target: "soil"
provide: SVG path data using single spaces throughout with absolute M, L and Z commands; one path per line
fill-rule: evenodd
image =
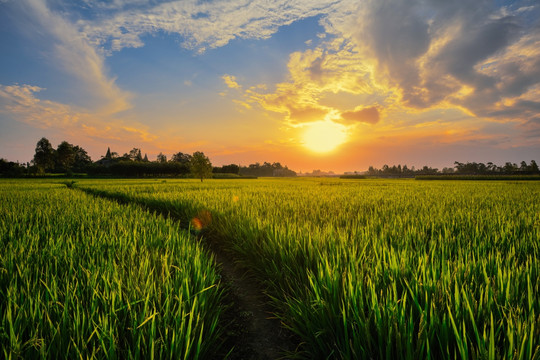
M 230 291 L 228 296 L 232 306 L 225 318 L 232 317 L 232 326 L 228 333 L 230 340 L 234 347 L 234 351 L 229 358 L 233 359 L 264 360 L 289 359 L 294 352 L 297 342 L 290 331 L 281 326 L 281 321 L 273 316 L 271 307 L 268 303 L 268 298 L 264 295 L 260 286 L 247 272 L 240 269 L 228 254 L 221 249 L 212 249 L 221 268 L 221 273 Z

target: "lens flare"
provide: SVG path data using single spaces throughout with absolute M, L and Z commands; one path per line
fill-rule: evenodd
M 196 231 L 200 231 L 202 230 L 211 224 L 212 218 L 211 213 L 207 210 L 203 210 L 198 213 L 191 221 L 191 228 Z

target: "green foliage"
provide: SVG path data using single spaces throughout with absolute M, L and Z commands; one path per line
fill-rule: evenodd
M 0 358 L 93 359 L 113 358 L 130 359 L 202 359 L 216 357 L 221 345 L 221 330 L 218 325 L 223 309 L 223 290 L 213 261 L 178 224 L 129 205 L 125 206 L 68 189 L 60 183 L 22 180 L 18 182 L 0 182 Z
M 205 156 L 203 152 L 195 152 L 192 156 L 190 162 L 190 168 L 191 172 L 195 177 L 200 179 L 202 183 L 204 178 L 212 177 L 212 172 L 213 168 L 209 158 Z
M 249 166 L 245 167 L 239 167 L 238 173 L 242 176 L 269 177 L 295 177 L 297 173 L 291 170 L 286 166 L 281 165 L 279 162 L 275 163 L 264 162 L 262 165 L 259 163 L 250 164 Z
M 41 138 L 36 145 L 35 154 L 33 160 L 34 165 L 37 167 L 39 173 L 43 174 L 54 166 L 55 156 L 55 151 L 47 138 Z
M 220 239 L 220 243 L 234 255 L 237 261 L 263 282 L 282 322 L 300 337 L 303 345 L 297 355 L 305 358 L 448 359 L 536 359 L 540 357 L 540 182 L 423 182 L 408 180 L 374 180 L 356 181 L 332 179 L 267 180 L 251 181 L 218 180 L 203 184 L 188 180 L 173 180 L 161 185 L 146 181 L 132 182 L 87 183 L 83 187 L 121 196 L 125 199 L 189 219 L 204 209 L 213 215 L 207 231 Z
M 62 141 L 58 146 L 56 152 L 56 157 L 61 166 L 63 171 L 71 171 L 71 168 L 75 161 L 75 150 L 74 146 L 66 141 Z
M 19 177 L 24 175 L 27 170 L 27 169 L 19 164 L 14 162 L 10 162 L 2 158 L 0 158 L 0 177 Z

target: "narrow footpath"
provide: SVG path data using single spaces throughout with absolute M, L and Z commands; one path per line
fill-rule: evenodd
M 201 242 L 210 253 L 214 254 L 222 279 L 228 290 L 226 298 L 229 307 L 224 316 L 224 322 L 227 327 L 225 343 L 227 351 L 233 348 L 227 359 L 236 360 L 267 360 L 286 359 L 291 358 L 286 354 L 293 354 L 297 348 L 298 341 L 290 331 L 281 326 L 281 321 L 272 315 L 272 307 L 268 304 L 269 300 L 264 293 L 259 283 L 245 271 L 239 268 L 232 257 L 227 253 L 226 249 L 221 248 L 218 244 L 223 243 L 216 238 L 206 239 L 203 234 Z M 180 218 L 163 209 L 155 208 L 144 203 L 100 191 L 75 187 L 73 188 L 97 197 L 115 201 L 121 204 L 134 204 L 151 212 L 180 222 L 185 229 L 184 224 L 189 224 L 189 220 Z

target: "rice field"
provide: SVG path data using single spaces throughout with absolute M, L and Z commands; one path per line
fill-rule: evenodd
M 178 224 L 142 210 L 136 205 L 125 206 L 69 189 L 62 184 L 39 181 L 3 182 L 0 188 L 0 358 L 9 359 L 61 359 L 113 359 L 117 358 L 142 359 L 160 358 L 181 359 L 207 358 L 217 353 L 222 339 L 219 323 L 223 310 L 221 303 L 223 295 L 214 261 Z
M 44 314 L 60 310 L 40 279 L 48 285 L 59 271 L 64 278 L 78 272 L 78 260 L 42 271 L 42 266 L 29 265 L 33 271 L 21 274 L 13 267 L 41 244 L 30 235 L 37 231 L 42 239 L 55 232 L 47 241 L 74 254 L 91 252 L 92 246 L 101 249 L 93 256 L 111 264 L 102 271 L 112 278 L 123 278 L 122 287 L 132 276 L 117 275 L 125 270 L 114 266 L 118 252 L 133 253 L 140 243 L 119 239 L 121 245 L 109 246 L 109 238 L 119 234 L 98 221 L 115 221 L 140 233 L 139 240 L 149 245 L 146 234 L 171 233 L 168 228 L 188 227 L 210 241 L 217 242 L 248 272 L 260 281 L 281 322 L 299 337 L 301 343 L 294 357 L 317 359 L 540 359 L 540 183 L 520 181 L 450 181 L 310 179 L 260 179 L 256 180 L 210 180 L 203 183 L 191 180 L 80 180 L 72 191 L 58 184 L 24 185 L 3 183 L 1 230 L 2 237 L 1 296 L 12 301 L 13 294 L 28 290 L 29 282 L 43 289 L 38 301 L 34 295 L 18 308 L 28 309 L 17 324 L 43 324 L 39 334 L 26 335 L 23 325 L 13 325 L 14 305 L 1 307 L 2 327 L 0 337 L 5 354 L 17 356 L 30 348 L 46 358 L 54 352 L 40 353 L 41 349 L 71 349 L 75 355 L 82 345 L 69 345 L 71 341 L 54 330 L 63 318 L 74 316 L 70 308 L 50 321 Z M 153 285 L 163 301 L 139 316 L 142 306 L 124 312 L 126 328 L 148 330 L 137 340 L 120 340 L 120 335 L 95 334 L 84 348 L 98 357 L 109 357 L 109 349 L 117 346 L 123 357 L 135 357 L 139 344 L 151 355 L 150 336 L 162 351 L 157 357 L 174 357 L 167 347 L 169 338 L 163 336 L 168 321 L 157 322 L 158 315 L 174 317 L 163 306 L 169 290 L 189 288 L 190 294 L 198 294 L 214 304 L 221 301 L 215 265 L 195 244 L 175 237 L 174 241 L 157 240 L 160 254 L 169 252 L 173 243 L 193 244 L 207 273 L 198 287 Z M 24 197 L 26 203 L 47 208 L 67 199 L 67 211 L 58 213 L 58 205 L 28 221 L 16 204 L 16 197 Z M 100 319 L 80 321 L 90 330 L 106 328 L 99 321 L 113 322 L 116 307 L 108 304 Z M 219 332 L 218 314 L 205 307 L 204 331 L 208 331 L 208 321 L 215 325 L 210 331 Z M 52 248 L 42 246 L 31 263 L 50 264 Z M 140 210 L 144 208 L 174 215 L 181 225 Z M 194 266 L 190 256 L 177 256 L 174 266 Z M 140 300 L 149 290 L 136 282 L 131 287 L 140 291 L 131 301 Z M 201 348 L 220 337 L 209 332 L 199 344 Z M 103 220 L 101 206 L 117 210 Z M 91 298 L 111 290 L 95 286 Z M 78 218 L 77 225 L 62 229 L 72 216 Z M 33 192 L 19 190 L 19 186 L 37 186 Z M 73 309 L 82 300 L 69 295 Z M 28 339 L 41 339 L 40 345 L 27 345 Z M 165 268 L 148 259 L 148 268 Z M 34 303 L 40 304 L 39 313 L 33 314 Z M 25 341 L 11 341 L 12 333 Z M 119 199 L 124 205 L 111 203 L 109 199 Z M 191 267 L 182 273 L 202 271 Z M 133 266 L 140 259 L 131 254 Z M 179 329 L 175 339 L 184 333 Z

